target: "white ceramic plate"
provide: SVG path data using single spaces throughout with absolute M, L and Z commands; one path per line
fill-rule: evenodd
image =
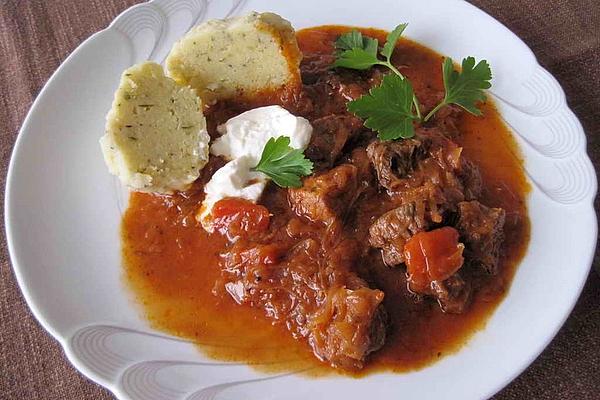
M 62 344 L 70 361 L 83 373 L 124 399 L 327 399 L 335 398 L 476 399 L 488 398 L 521 372 L 548 344 L 571 311 L 590 269 L 597 229 L 592 201 L 596 191 L 596 176 L 585 151 L 585 137 L 579 122 L 568 108 L 563 91 L 552 76 L 539 65 L 529 48 L 500 23 L 467 3 L 459 0 L 376 0 L 365 6 L 364 0 L 243 1 L 233 0 L 157 0 L 133 7 L 119 16 L 109 27 L 86 40 L 56 71 L 33 105 L 19 135 L 10 164 L 6 196 L 7 238 L 15 272 L 29 306 L 42 325 Z M 495 72 L 492 93 L 503 116 L 516 135 L 533 188 L 528 203 L 532 226 L 530 247 L 517 272 L 510 292 L 486 325 L 460 352 L 420 371 L 404 374 L 379 373 L 362 379 L 332 378 L 311 380 L 292 374 L 274 376 L 262 375 L 243 365 L 217 363 L 201 355 L 191 343 L 153 332 L 139 314 L 121 280 L 119 225 L 121 217 L 120 190 L 104 165 L 98 142 L 122 70 L 147 58 L 161 62 L 175 40 L 199 21 L 245 13 L 251 10 L 274 11 L 291 20 L 296 28 L 325 24 L 345 24 L 389 29 L 399 22 L 410 22 L 409 37 L 457 60 L 468 54 L 489 60 Z

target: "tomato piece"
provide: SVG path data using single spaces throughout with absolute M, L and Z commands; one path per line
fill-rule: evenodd
M 262 232 L 268 229 L 270 218 L 270 214 L 267 208 L 261 205 L 255 204 L 248 200 L 241 198 L 225 198 L 215 203 L 212 209 L 213 223 L 214 228 L 222 234 L 226 235 L 230 238 L 237 237 L 241 237 Z
M 406 260 L 408 280 L 411 289 L 416 292 L 427 293 L 430 287 L 431 281 L 442 281 L 447 279 L 460 269 L 464 261 L 462 254 L 465 246 L 459 242 L 459 234 L 457 230 L 451 227 L 444 227 L 427 232 L 421 232 L 416 234 L 408 240 L 404 247 L 404 253 Z

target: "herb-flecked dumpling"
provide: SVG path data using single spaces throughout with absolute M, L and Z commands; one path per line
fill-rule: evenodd
M 176 190 L 183 190 L 199 177 L 200 172 L 208 160 L 209 140 L 201 101 L 191 87 L 181 85 L 165 75 L 161 66 L 150 61 L 134 66 L 124 71 L 111 108 L 107 116 L 106 129 L 105 134 L 100 141 L 106 163 L 111 173 L 119 177 L 123 184 L 137 191 L 163 193 L 170 193 Z

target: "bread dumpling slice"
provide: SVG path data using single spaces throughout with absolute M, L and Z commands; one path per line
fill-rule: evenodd
M 178 82 L 193 87 L 203 99 L 216 100 L 238 97 L 250 97 L 258 92 L 277 91 L 285 87 L 292 90 L 300 88 L 301 82 L 299 67 L 302 56 L 297 43 L 294 29 L 288 21 L 273 13 L 254 13 L 245 16 L 221 20 L 210 20 L 194 28 L 175 44 L 166 60 L 167 73 Z
M 134 66 L 124 71 L 111 108 L 107 116 L 106 129 L 105 134 L 100 141 L 106 163 L 111 173 L 119 177 L 122 183 L 134 190 L 145 192 L 168 193 L 185 189 L 198 178 L 201 170 L 208 161 L 210 138 L 206 129 L 206 121 L 202 111 L 201 101 L 193 89 L 179 84 L 165 75 L 161 66 L 152 62 L 146 62 Z

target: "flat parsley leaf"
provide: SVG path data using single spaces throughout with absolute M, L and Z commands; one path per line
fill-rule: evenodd
M 408 25 L 409 24 L 405 23 L 399 25 L 392 31 L 387 35 L 386 42 L 381 51 L 381 53 L 389 62 L 394 49 L 397 42 L 400 37 Z
M 361 48 L 356 48 L 344 51 L 343 53 L 338 56 L 333 65 L 335 67 L 341 67 L 359 70 L 366 70 L 379 63 L 377 56 L 368 52 L 368 51 Z
M 362 33 L 356 30 L 351 31 L 342 35 L 336 40 L 335 45 L 338 52 L 336 60 L 333 66 L 361 70 L 367 69 L 380 62 L 377 57 L 378 45 L 378 40 L 362 35 Z
M 340 53 L 344 51 L 358 48 L 366 51 L 370 54 L 374 54 L 376 55 L 378 47 L 378 40 L 371 38 L 367 36 L 363 36 L 361 32 L 355 29 L 349 32 L 339 36 L 335 43 L 335 47 Z
M 313 164 L 310 160 L 306 159 L 302 151 L 294 148 L 290 147 L 290 138 L 285 136 L 279 136 L 281 137 L 269 139 L 264 148 L 259 163 L 254 169 L 265 174 L 269 177 L 280 187 L 301 187 L 301 182 L 300 177 L 310 175 L 313 170 Z
M 413 109 L 413 88 L 409 81 L 394 74 L 389 74 L 384 77 L 380 86 L 371 88 L 368 94 L 350 102 L 347 105 L 348 110 L 361 118 L 365 119 L 365 126 L 378 132 L 378 137 L 382 140 L 394 140 L 400 138 L 409 138 L 414 136 L 414 130 L 413 121 L 419 119 Z
M 336 58 L 333 67 L 341 67 L 360 70 L 365 70 L 375 65 L 380 65 L 385 66 L 401 77 L 403 77 L 401 73 L 395 68 L 391 62 L 391 56 L 395 48 L 396 43 L 406 28 L 408 24 L 399 24 L 393 31 L 388 34 L 385 44 L 380 53 L 387 59 L 385 61 L 378 59 L 378 40 L 367 36 L 363 36 L 361 32 L 353 30 L 340 36 L 335 43 L 336 51 L 337 49 Z
M 462 68 L 461 72 L 455 71 L 452 58 L 446 58 L 443 64 L 443 73 L 444 85 L 446 93 L 443 101 L 444 105 L 449 104 L 455 104 L 460 106 L 469 112 L 475 115 L 482 115 L 481 111 L 477 108 L 476 103 L 485 100 L 485 93 L 482 91 L 491 87 L 490 81 L 492 77 L 490 66 L 486 60 L 482 60 L 476 66 L 474 57 L 468 57 L 462 60 Z

